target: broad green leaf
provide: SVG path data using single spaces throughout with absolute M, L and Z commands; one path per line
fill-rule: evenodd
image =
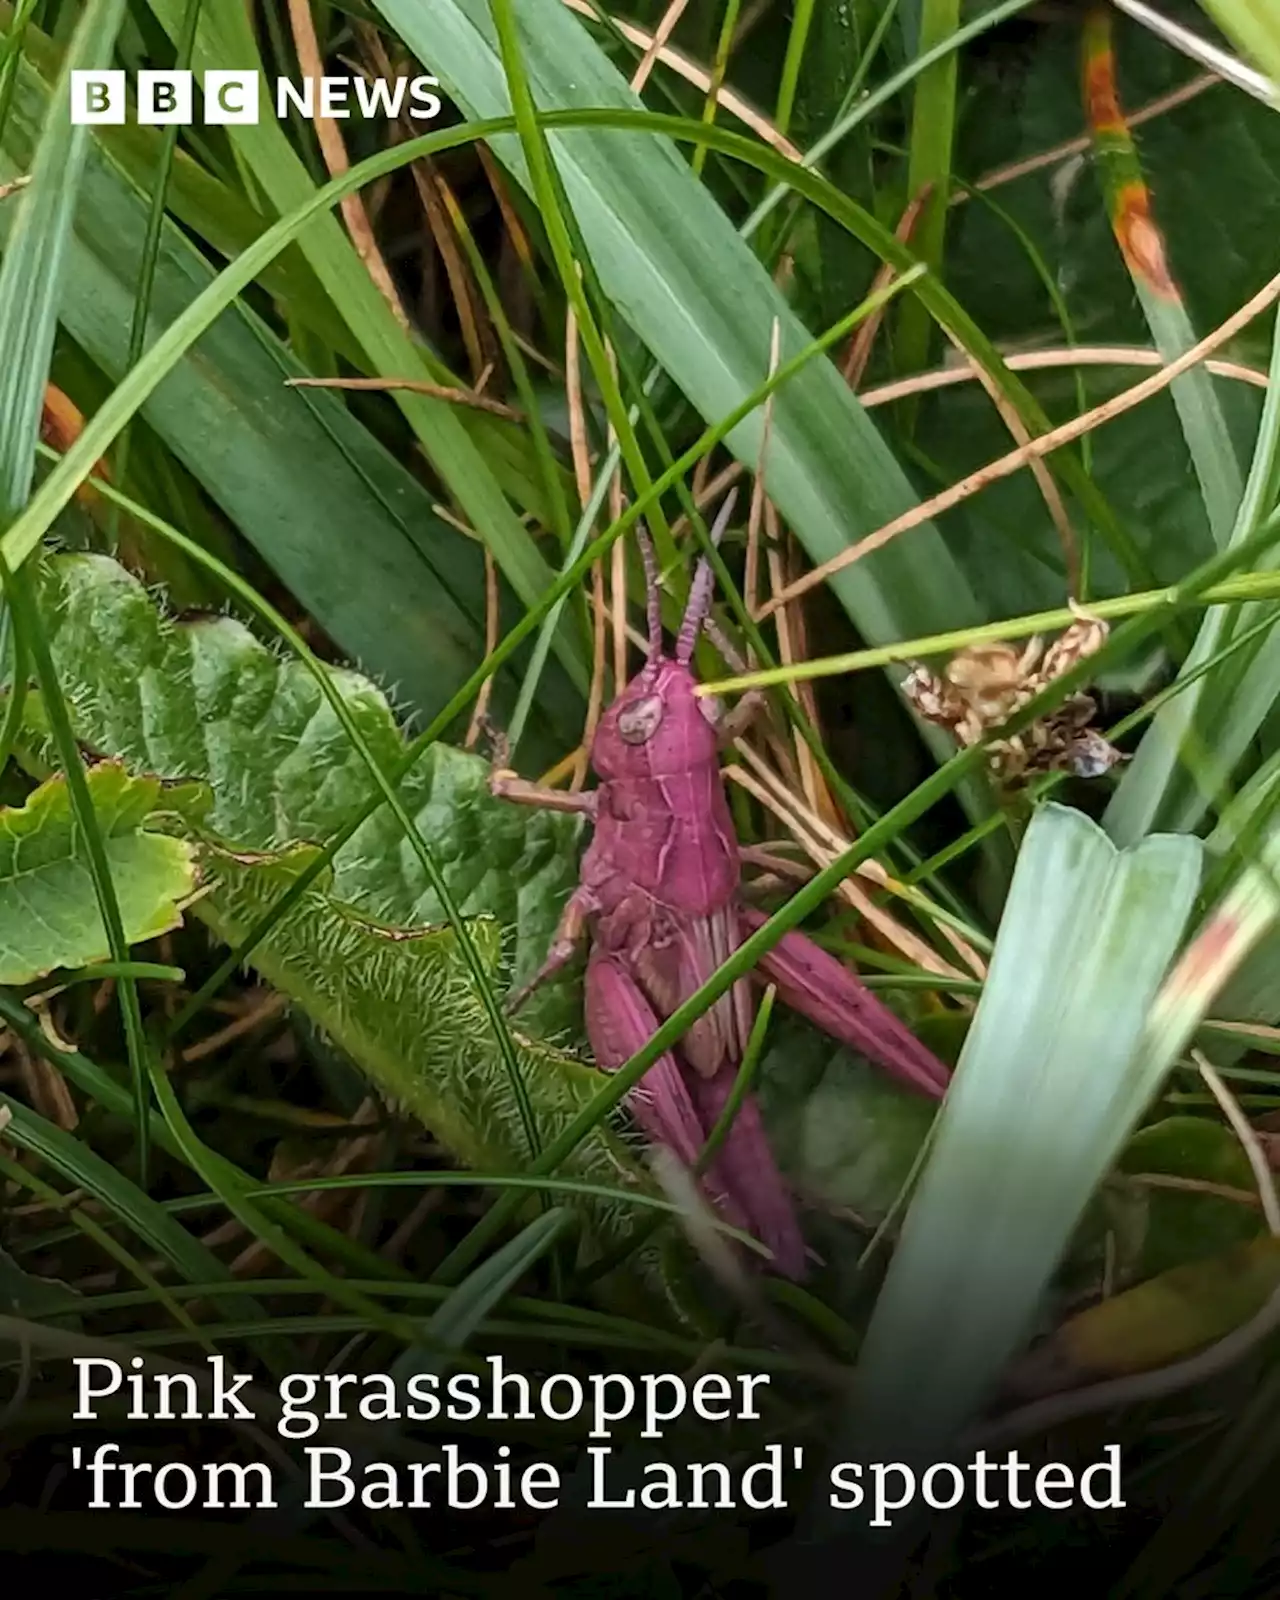
M 1255 1238 L 1263 1226 L 1260 1211 L 1240 1202 L 1203 1193 L 1156 1187 L 1145 1188 L 1141 1196 L 1142 1224 L 1135 1261 L 1128 1264 L 1137 1277 L 1144 1279 Z M 1194 1116 L 1171 1116 L 1137 1132 L 1116 1163 L 1121 1173 L 1162 1175 L 1232 1188 L 1251 1196 L 1257 1187 L 1247 1158 L 1235 1134 L 1222 1122 Z
M 982 995 L 861 1352 L 842 1454 L 850 1459 L 944 1460 L 958 1430 L 988 1401 L 1006 1365 L 1031 1331 L 1043 1297 L 1094 1192 L 1116 1159 L 1162 1076 L 1136 1055 L 1150 1006 L 1177 948 L 1200 881 L 1200 844 L 1193 839 L 1157 836 L 1122 854 L 1084 814 L 1048 803 L 1035 815 L 1024 839 Z
M 66 779 L 60 774 L 43 783 L 21 808 L 0 808 L 0 984 L 24 984 L 62 968 L 74 968 L 107 959 L 109 948 L 81 829 L 74 816 Z M 131 944 L 151 939 L 182 924 L 180 905 L 197 886 L 193 850 L 187 843 L 146 830 L 145 823 L 159 800 L 162 785 L 156 778 L 130 777 L 120 763 L 108 762 L 88 771 L 88 786 L 105 843 L 126 936 Z
M 821 1034 L 790 1019 L 777 1018 L 773 1025 L 771 1042 L 761 1062 L 758 1091 L 780 1166 L 804 1201 L 849 1212 L 874 1228 L 896 1203 L 926 1140 L 937 1111 L 934 1101 L 896 1086 L 883 1072 Z
M 614 306 L 707 421 L 727 414 L 768 375 L 773 321 L 779 321 L 781 363 L 794 356 L 812 340 L 747 245 L 668 139 L 617 130 L 583 129 L 546 134 L 567 198 L 601 284 Z M 766 478 L 772 499 L 814 562 L 823 561 L 908 508 L 914 500 L 909 481 L 830 360 L 811 362 L 773 398 Z M 878 642 L 979 620 L 981 609 L 936 530 L 926 524 L 832 578 L 831 586 L 867 640 Z M 472 120 L 510 114 L 510 103 L 487 0 L 378 0 L 378 9 Z M 640 107 L 640 102 L 579 22 L 558 0 L 522 0 L 517 9 L 521 51 L 536 107 Z M 728 447 L 753 469 L 759 458 L 763 419 L 759 409 L 730 433 Z M 530 180 L 516 136 L 494 138 L 494 151 L 526 190 Z
M 389 1102 L 417 1116 L 464 1164 L 482 1172 L 511 1172 L 527 1167 L 529 1153 L 513 1095 L 483 1008 L 469 980 L 453 930 L 446 925 L 402 926 L 374 921 L 338 899 L 332 883 L 321 877 L 285 923 L 263 941 L 251 959 L 267 981 L 292 997 L 365 1071 Z M 314 859 L 317 847 L 300 845 L 278 853 L 235 852 L 207 838 L 200 859 L 212 891 L 199 902 L 200 915 L 226 943 L 237 943 Z M 516 1029 L 515 1037 L 543 1141 L 590 1101 L 602 1076 L 572 1056 Z M 622 1188 L 637 1175 L 624 1146 L 604 1130 L 582 1146 L 572 1174 Z M 508 929 L 490 913 L 469 918 L 470 933 L 494 983 L 503 980 Z M 622 1205 L 618 1221 L 633 1217 Z
M 68 554 L 52 558 L 40 569 L 40 601 L 57 667 L 75 707 L 78 736 L 97 752 L 122 758 L 137 770 L 209 784 L 213 794 L 206 826 L 237 849 L 265 852 L 328 838 L 374 793 L 372 780 L 305 665 L 270 649 L 233 618 L 205 618 L 176 622 L 158 610 L 139 581 L 108 557 Z M 576 881 L 580 820 L 493 800 L 487 789 L 487 766 L 480 758 L 438 743 L 430 747 L 401 787 L 402 798 L 444 869 L 448 886 L 463 915 L 492 914 L 513 928 L 513 982 L 524 982 L 545 956 L 564 902 Z M 408 927 L 437 923 L 443 916 L 417 856 L 384 807 L 334 857 L 333 896 L 373 920 Z M 373 683 L 351 670 L 331 674 L 374 755 L 386 766 L 402 758 L 404 741 L 386 698 Z M 580 1023 L 580 999 L 574 984 L 550 983 L 531 1003 L 521 1022 L 547 1035 L 561 1034 Z
M 427 718 L 445 704 L 483 654 L 485 626 L 483 550 L 435 515 L 432 492 L 362 427 L 336 394 L 285 387 L 305 370 L 258 317 L 237 301 L 157 390 L 141 414 L 339 646 Z M 96 143 L 87 156 L 59 315 L 66 330 L 109 377 L 122 376 L 146 217 L 146 201 Z M 178 228 L 166 224 L 153 297 L 152 338 L 213 281 L 214 269 Z M 48 111 L 48 90 L 24 67 L 0 158 L 0 173 L 19 172 Z M 581 697 L 553 662 L 535 729 L 550 760 L 577 736 Z M 514 699 L 514 678 L 498 677 L 495 713 Z M 0 206 L 0 240 L 13 208 Z M 359 540 L 334 536 L 342 529 L 359 529 Z
M 174 621 L 160 613 L 137 580 L 107 557 L 65 554 L 48 558 L 37 569 L 41 610 L 82 741 L 134 768 L 189 782 L 170 789 L 165 809 L 182 816 L 175 826 L 199 842 L 204 886 L 196 912 L 227 943 L 239 942 L 320 853 L 318 845 L 369 796 L 372 782 L 308 670 L 268 649 L 232 618 Z M 483 1173 L 523 1171 L 529 1152 L 512 1085 L 456 938 L 423 880 L 418 859 L 384 808 L 354 834 L 291 914 L 252 954 L 256 970 L 294 1001 L 358 1064 L 387 1100 L 419 1117 L 461 1162 Z M 430 747 L 401 790 L 407 808 L 431 844 L 491 981 L 498 989 L 531 973 L 546 953 L 561 906 L 576 879 L 578 820 L 497 802 L 487 793 L 487 766 L 480 758 L 437 744 Z M 546 1036 L 577 1036 L 581 1012 L 577 986 L 566 978 L 518 1018 L 515 1040 L 541 1140 L 548 1143 L 590 1104 L 604 1077 Z M 401 735 L 382 693 L 353 671 L 329 669 L 374 754 L 388 767 L 403 753 Z M 602 1125 L 580 1146 L 565 1172 L 618 1190 L 647 1182 L 626 1143 Z M 598 1243 L 626 1236 L 636 1220 L 626 1201 L 583 1200 Z M 47 745 L 38 701 L 28 716 L 28 759 L 39 762 Z

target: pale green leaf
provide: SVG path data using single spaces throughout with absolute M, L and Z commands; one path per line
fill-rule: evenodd
M 61 968 L 79 967 L 108 957 L 109 947 L 81 829 L 75 819 L 66 779 L 58 774 L 39 787 L 22 807 L 0 809 L 0 984 L 24 984 Z M 129 776 L 120 763 L 99 764 L 87 774 L 89 791 L 103 836 L 126 936 L 131 944 L 153 938 L 181 924 L 180 903 L 194 891 L 196 879 L 192 848 L 185 842 L 148 831 L 143 827 L 162 794 L 158 779 Z
M 852 1459 L 943 1459 L 957 1432 L 989 1400 L 1002 1371 L 1031 1331 L 1047 1290 L 1086 1208 L 1158 1086 L 1163 1069 L 1136 1054 L 1150 1007 L 1179 942 L 1199 884 L 1201 847 L 1195 839 L 1158 835 L 1122 854 L 1083 813 L 1048 804 L 1036 814 L 1025 837 L 983 993 L 934 1133 L 933 1144 L 863 1347 L 843 1454 Z

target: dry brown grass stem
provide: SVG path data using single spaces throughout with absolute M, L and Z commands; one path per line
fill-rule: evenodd
M 834 856 L 844 853 L 849 847 L 849 838 L 816 815 L 808 814 L 796 795 L 782 793 L 774 777 L 775 792 L 791 806 L 804 823 Z M 903 885 L 888 875 L 879 862 L 872 860 L 865 864 L 865 876 L 890 893 L 916 904 L 931 914 L 935 908 L 923 893 Z M 966 939 L 955 931 L 945 919 L 939 918 L 938 925 L 959 956 L 971 970 L 961 975 L 967 978 L 975 976 L 984 980 L 986 976 L 986 964 Z M 747 751 L 748 764 L 768 778 L 757 757 Z
M 689 0 L 671 0 L 660 21 L 631 80 L 631 87 L 636 94 L 640 94 L 676 26 L 687 7 Z
M 748 615 L 755 616 L 759 591 L 759 556 L 765 504 L 765 470 L 772 423 L 774 395 L 770 392 L 763 407 L 761 442 L 757 458 L 748 518 L 743 595 Z M 772 325 L 770 351 L 767 378 L 771 380 L 777 370 L 780 353 L 780 320 L 775 317 Z
M 939 977 L 967 977 L 941 961 L 927 944 L 904 928 L 869 895 L 854 879 L 850 877 L 841 884 L 837 894 L 874 928 L 891 947 Z M 737 764 L 731 764 L 724 769 L 724 776 L 748 793 L 781 821 L 820 867 L 829 864 L 830 858 L 822 846 L 809 837 L 794 811 L 779 800 L 769 786 Z M 863 866 L 857 870 L 859 875 L 870 878 Z
M 341 201 L 341 211 L 353 244 L 370 277 L 402 328 L 408 331 L 409 321 L 375 238 L 362 197 L 352 193 Z M 292 33 L 302 76 L 317 83 L 324 76 L 324 66 L 309 0 L 289 0 L 288 8 Z M 341 133 L 334 119 L 322 115 L 318 106 L 313 121 L 325 165 L 331 177 L 337 177 L 349 171 L 350 163 Z
M 1217 1101 L 1246 1155 L 1258 1190 L 1258 1197 L 1270 1234 L 1280 1237 L 1280 1201 L 1270 1163 L 1256 1132 L 1244 1114 L 1238 1102 L 1218 1073 L 1200 1050 L 1193 1049 L 1190 1053 L 1204 1082 Z
M 715 96 L 717 105 L 735 117 L 766 143 L 792 161 L 799 162 L 802 154 L 774 125 L 733 90 L 720 86 Z M 655 58 L 705 95 L 712 91 L 712 77 L 705 69 L 680 52 L 666 45 L 659 45 Z M 647 52 L 653 47 L 657 35 L 631 23 L 614 18 L 614 24 L 623 38 Z M 564 5 L 579 15 L 596 21 L 596 8 L 586 0 L 563 0 Z
M 738 750 L 750 772 L 737 764 L 726 769 L 726 775 L 741 785 L 782 822 L 817 867 L 823 868 L 849 847 L 850 841 L 809 808 L 799 796 L 787 790 L 757 754 L 739 744 Z M 943 960 L 921 937 L 906 928 L 874 902 L 850 879 L 841 887 L 841 895 L 901 954 L 935 976 L 963 979 L 985 978 L 986 967 L 975 949 L 941 919 L 937 925 L 969 970 L 963 970 Z M 927 905 L 925 898 L 894 880 L 877 861 L 864 862 L 854 875 L 897 897 Z
M 500 629 L 500 602 L 497 565 L 487 545 L 484 552 L 485 572 L 486 623 L 485 656 L 491 656 L 498 646 Z M 485 681 L 478 693 L 463 748 L 474 748 L 488 713 L 494 680 L 492 673 Z
M 1057 165 L 1090 151 L 1093 141 L 1086 135 L 1063 143 L 1038 154 L 995 169 L 979 180 L 974 186 L 977 190 L 988 192 L 1040 170 Z M 1135 127 L 1177 108 L 1225 81 L 1215 73 L 1204 73 L 1179 88 L 1155 99 L 1126 118 L 1130 127 Z M 968 191 L 958 190 L 950 199 L 950 205 L 955 206 L 968 202 L 972 197 Z
M 1066 506 L 1057 484 L 1043 460 L 1031 458 L 1029 466 L 1058 534 L 1063 551 L 1068 594 L 1071 599 L 1078 599 L 1080 571 L 1079 548 Z M 1030 446 L 1032 435 L 1011 401 L 1004 395 L 991 375 L 973 359 L 954 336 L 948 333 L 949 338 L 987 394 L 1017 446 L 1022 447 Z
M 581 348 L 577 321 L 572 308 L 567 308 L 565 323 L 565 378 L 571 454 L 579 503 L 585 507 L 591 495 L 591 463 L 581 371 Z M 586 724 L 582 741 L 572 769 L 571 787 L 576 790 L 582 788 L 587 772 L 587 754 L 603 697 L 605 620 L 601 608 L 604 593 L 603 564 L 599 559 L 592 568 L 593 616 L 593 669 L 589 692 Z
M 888 301 L 879 307 L 853 332 L 845 359 L 841 368 L 842 374 L 854 391 L 859 388 L 877 336 L 888 308 Z M 904 246 L 909 243 L 923 207 L 933 188 L 931 183 L 923 186 L 903 211 L 895 230 L 895 239 Z M 898 268 L 888 261 L 881 263 L 869 292 L 870 296 L 884 293 L 895 278 Z
M 589 754 L 602 710 L 607 658 L 607 610 L 603 563 L 600 559 L 593 565 L 591 577 L 592 591 L 593 647 L 591 680 L 587 711 L 582 738 L 580 759 L 575 762 L 571 787 L 575 791 L 583 788 L 589 768 Z
M 444 267 L 475 389 L 480 389 L 475 377 L 491 360 L 498 347 L 497 338 L 489 324 L 480 294 L 460 246 L 459 235 L 465 224 L 463 209 L 447 183 L 431 163 L 421 160 L 411 164 L 410 171 L 425 213 L 430 231 Z
M 1012 371 L 1034 371 L 1082 367 L 1161 367 L 1163 362 L 1159 351 L 1137 346 L 1079 346 L 1002 354 L 1004 363 Z M 865 408 L 882 406 L 907 396 L 975 381 L 975 372 L 967 360 L 965 365 L 950 365 L 890 382 L 864 392 L 858 397 Z M 1213 375 L 1263 388 L 1267 388 L 1268 376 L 1264 371 L 1233 362 L 1207 358 L 1203 366 Z
M 834 812 L 834 806 L 822 774 L 818 768 L 812 750 L 797 728 L 792 730 L 796 775 L 809 806 L 818 814 L 830 818 Z M 780 609 L 776 623 L 778 657 L 781 664 L 788 665 L 803 657 L 804 647 L 802 630 L 803 614 L 801 607 Z M 775 592 L 785 587 L 787 581 L 783 542 L 776 509 L 771 502 L 766 502 L 767 558 L 771 591 Z M 787 691 L 813 727 L 821 734 L 812 693 L 804 694 L 811 686 L 792 683 L 787 686 Z
M 188 1064 L 203 1060 L 219 1051 L 283 1012 L 289 1003 L 286 995 L 271 991 L 244 1010 L 228 1025 L 180 1052 L 181 1062 Z
M 622 36 L 644 51 L 642 85 L 647 79 L 652 63 L 646 64 L 652 51 L 654 61 L 659 61 L 706 95 L 714 94 L 715 103 L 788 159 L 800 163 L 804 154 L 767 119 L 731 89 L 713 83 L 713 77 L 703 66 L 666 44 L 662 23 L 654 33 L 615 17 L 612 22 Z M 1036 155 L 990 171 L 973 186 L 985 193 L 1089 151 L 1092 145 L 1088 135 L 1062 143 Z M 1216 74 L 1204 73 L 1185 85 L 1152 101 L 1128 117 L 1130 126 L 1138 126 L 1184 104 L 1224 81 Z M 589 0 L 562 0 L 569 10 L 594 21 L 598 10 Z M 957 190 L 948 201 L 951 206 L 965 204 L 972 198 L 968 190 Z M 744 18 L 733 43 L 736 48 L 752 18 Z
M 29 1050 L 23 1039 L 15 1038 L 11 1041 L 19 1067 L 19 1073 L 27 1100 L 37 1112 L 65 1132 L 72 1132 L 79 1126 L 79 1114 L 66 1079 L 42 1054 Z
M 1280 274 L 1276 275 L 1250 300 L 1220 326 L 1177 359 L 1123 393 L 983 467 L 869 535 L 798 580 L 762 608 L 761 619 L 902 534 L 970 498 L 990 484 L 1014 474 L 1024 466 L 1081 437 L 1166 389 L 1177 377 L 1203 361 L 1210 352 L 1228 341 L 1280 296 Z
M 335 378 L 307 377 L 286 380 L 286 386 L 305 388 L 326 388 L 342 390 L 374 392 L 407 391 L 447 402 L 485 411 L 516 421 L 524 420 L 522 411 L 481 392 L 420 380 L 393 378 Z

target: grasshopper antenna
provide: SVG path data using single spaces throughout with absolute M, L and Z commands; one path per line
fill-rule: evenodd
M 651 537 L 646 527 L 638 521 L 635 526 L 635 536 L 640 549 L 645 577 L 648 636 L 648 663 L 653 664 L 661 659 L 663 652 L 661 609 L 661 594 L 657 559 Z
M 687 666 L 691 660 L 702 626 L 709 612 L 714 584 L 714 575 L 706 555 L 699 560 L 691 586 L 690 595 L 677 640 L 676 659 L 682 665 Z M 737 489 L 729 492 L 718 513 L 710 533 L 711 545 L 718 547 L 730 520 L 737 497 Z

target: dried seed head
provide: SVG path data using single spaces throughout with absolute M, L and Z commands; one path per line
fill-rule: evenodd
M 964 708 L 956 705 L 956 698 L 949 685 L 922 664 L 913 663 L 902 684 L 902 692 L 922 717 L 944 726 L 951 727 Z
M 946 679 L 963 697 L 972 711 L 984 722 L 993 724 L 1004 720 L 1017 705 L 1019 697 L 1025 698 L 1025 672 L 1022 655 L 1010 644 L 996 642 L 971 647 L 959 653 L 946 668 Z
M 1049 649 L 1045 656 L 1040 675 L 1044 683 L 1061 676 L 1083 659 L 1097 652 L 1109 637 L 1109 627 L 1105 621 L 1086 612 L 1073 602 L 1070 607 L 1076 619 Z
M 1073 741 L 1068 755 L 1069 769 L 1075 776 L 1084 779 L 1094 779 L 1102 776 L 1127 758 L 1095 730 L 1086 729 Z

